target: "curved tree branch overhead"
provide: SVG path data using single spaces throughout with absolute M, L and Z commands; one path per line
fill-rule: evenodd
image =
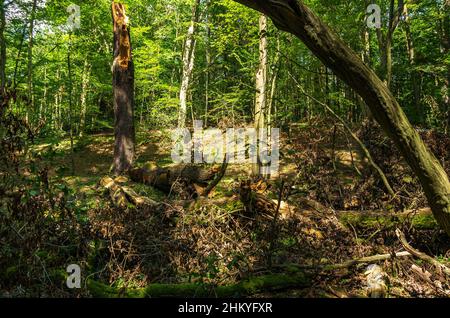
M 234 0 L 237 2 L 268 15 L 279 29 L 291 33 L 297 37 L 329 68 L 361 96 L 370 109 L 374 117 L 381 126 L 386 134 L 392 139 L 420 181 L 434 215 L 440 226 L 450 235 L 450 180 L 439 162 L 426 146 L 407 118 L 399 104 L 388 88 L 380 79 L 359 57 L 351 48 L 347 45 L 310 9 L 302 1 L 296 0 Z

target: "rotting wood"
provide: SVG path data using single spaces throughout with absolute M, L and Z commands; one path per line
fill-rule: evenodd
M 105 177 L 100 181 L 100 185 L 105 189 L 108 190 L 111 200 L 116 207 L 124 209 L 132 205 L 138 207 L 157 208 L 160 204 L 148 198 L 139 195 L 132 189 L 128 187 L 120 185 L 123 181 L 120 177 L 115 179 L 109 177 Z
M 149 169 L 146 167 L 133 169 L 128 172 L 132 181 L 152 186 L 166 193 L 170 193 L 173 187 L 176 182 L 184 181 L 192 185 L 200 185 L 207 186 L 208 182 L 214 179 L 216 175 L 220 172 L 220 168 L 215 167 L 208 169 L 198 165 L 181 165 L 183 164 L 165 168 L 155 167 Z M 196 190 L 193 186 L 193 190 L 196 191 Z

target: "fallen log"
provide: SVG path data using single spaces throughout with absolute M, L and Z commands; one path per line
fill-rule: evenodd
M 193 184 L 201 186 L 198 188 L 206 187 L 209 181 L 213 180 L 216 175 L 221 169 L 216 167 L 209 169 L 205 169 L 204 167 L 197 165 L 177 165 L 165 168 L 161 168 L 156 166 L 151 167 L 147 166 L 130 170 L 129 175 L 132 181 L 152 186 L 164 192 L 169 193 L 172 191 L 174 186 L 177 182 L 183 184 L 187 187 L 191 186 L 190 192 L 197 192 L 197 191 Z
M 196 297 L 211 297 L 215 298 L 251 296 L 263 292 L 281 290 L 292 288 L 302 288 L 311 286 L 311 276 L 303 272 L 295 272 L 287 274 L 271 274 L 263 276 L 250 278 L 233 285 L 219 286 L 215 286 L 204 284 L 189 283 L 183 284 L 151 284 L 144 288 L 115 288 L 97 281 L 91 280 L 87 282 L 88 289 L 93 297 L 102 298 L 138 298 L 161 297 L 187 298 Z
M 337 211 L 336 214 L 337 218 L 345 225 L 350 225 L 354 227 L 358 227 L 369 228 L 382 226 L 385 227 L 393 227 L 401 223 L 405 223 L 407 222 L 417 229 L 434 229 L 438 227 L 438 225 L 429 207 L 424 209 L 420 209 L 416 211 L 406 211 L 397 213 L 381 211 Z
M 160 204 L 148 198 L 140 196 L 132 189 L 123 185 L 119 184 L 125 181 L 123 177 L 119 177 L 113 180 L 111 177 L 104 177 L 100 182 L 101 186 L 108 191 L 110 197 L 112 202 L 116 207 L 124 209 L 130 206 L 142 207 L 153 208 L 157 208 Z

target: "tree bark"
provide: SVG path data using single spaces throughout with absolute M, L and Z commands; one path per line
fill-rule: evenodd
M 444 5 L 443 12 L 441 36 L 441 50 L 445 57 L 449 55 L 450 49 L 450 2 L 446 1 Z M 445 129 L 447 134 L 450 134 L 450 94 L 449 90 L 450 84 L 450 68 L 447 63 L 446 75 L 444 79 L 444 83 L 442 89 L 442 101 L 443 109 L 446 113 L 447 117 L 447 120 Z
M 84 133 L 86 120 L 87 106 L 87 97 L 89 82 L 91 67 L 91 66 L 88 62 L 87 57 L 84 63 L 84 67 L 82 79 L 82 87 L 80 99 L 81 105 L 80 123 L 79 130 L 79 136 L 82 137 Z
M 423 118 L 423 114 L 422 110 L 420 106 L 420 74 L 415 70 L 416 62 L 416 55 L 414 43 L 411 32 L 410 25 L 410 20 L 409 16 L 408 7 L 406 3 L 404 6 L 404 27 L 407 43 L 408 57 L 411 68 L 412 68 L 411 73 L 411 77 L 413 92 L 413 103 L 415 114 L 417 118 L 418 123 L 421 123 Z
M 6 53 L 6 43 L 4 33 L 6 25 L 5 10 L 5 5 L 4 0 L 0 0 L 0 95 L 2 95 L 5 87 L 6 85 L 6 62 L 7 58 Z
M 222 169 L 213 168 L 209 169 L 206 169 L 200 166 L 194 165 L 176 165 L 176 166 L 165 168 L 160 168 L 156 166 L 132 169 L 128 172 L 132 181 L 149 185 L 167 193 L 171 192 L 175 183 L 180 182 L 184 182 L 188 185 L 197 184 L 207 186 L 208 182 L 214 179 L 218 173 L 221 173 Z
M 114 172 L 117 176 L 127 171 L 132 167 L 135 155 L 135 137 L 134 114 L 134 66 L 132 58 L 132 51 L 128 19 L 123 4 L 112 2 L 112 12 L 114 28 L 114 48 L 113 77 L 113 89 L 115 122 L 115 138 L 114 161 Z
M 196 0 L 193 8 L 192 15 L 191 23 L 188 30 L 183 53 L 183 69 L 180 92 L 180 106 L 178 122 L 178 128 L 184 128 L 186 123 L 187 111 L 187 98 L 190 81 L 192 74 L 194 66 L 195 58 L 195 51 L 196 41 L 194 36 L 199 17 L 199 12 L 200 0 Z
M 267 74 L 268 52 L 267 29 L 267 18 L 265 15 L 261 15 L 259 21 L 259 30 L 260 34 L 259 45 L 259 65 L 258 70 L 256 76 L 256 89 L 255 112 L 255 123 L 254 123 L 257 135 L 259 138 L 259 131 L 265 128 L 265 120 L 267 108 L 267 96 L 266 92 L 267 86 Z M 257 163 L 254 164 L 253 169 L 253 175 L 258 177 L 261 173 L 261 163 L 258 155 Z
M 209 91 L 210 87 L 210 78 L 211 56 L 211 46 L 210 42 L 211 37 L 210 14 L 210 1 L 208 0 L 206 2 L 206 11 L 205 22 L 206 26 L 205 53 L 206 62 L 205 83 L 205 106 L 204 123 L 204 127 L 208 127 L 209 103 L 210 105 L 210 95 Z
M 380 49 L 380 53 L 382 58 L 382 76 L 384 77 L 385 83 L 389 88 L 391 87 L 392 75 L 392 47 L 393 35 L 399 23 L 401 16 L 403 13 L 404 0 L 398 0 L 398 7 L 395 11 L 395 0 L 390 0 L 389 5 L 389 21 L 388 28 L 385 35 L 381 29 L 377 29 L 377 35 Z
M 29 27 L 29 31 L 28 54 L 28 82 L 27 80 L 28 88 L 28 104 L 27 108 L 28 108 L 26 115 L 26 120 L 28 123 L 29 119 L 30 113 L 34 108 L 33 85 L 33 56 L 34 34 L 34 27 L 35 17 L 37 5 L 37 0 L 34 0 L 31 13 Z
M 298 0 L 235 0 L 269 16 L 279 28 L 295 35 L 304 42 L 311 51 L 340 78 L 356 91 L 365 101 L 371 110 L 374 117 L 386 133 L 394 142 L 412 169 L 419 178 L 433 213 L 440 226 L 450 235 L 450 182 L 446 173 L 437 159 L 426 146 L 418 134 L 411 125 L 402 109 L 391 92 L 370 68 L 362 62 L 356 53 L 352 50 L 302 2 Z

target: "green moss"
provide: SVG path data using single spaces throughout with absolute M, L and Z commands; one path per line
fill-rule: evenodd
M 392 216 L 381 215 L 377 216 L 372 213 L 368 215 L 362 212 L 360 213 L 345 213 L 338 216 L 341 222 L 347 225 L 351 224 L 360 228 L 376 228 L 381 226 L 387 228 L 393 227 L 397 226 L 400 222 L 410 221 L 412 225 L 418 229 L 432 229 L 437 227 L 437 223 L 432 214 L 419 214 L 411 216 L 405 214 L 401 215 L 397 215 L 393 214 Z
M 432 215 L 419 215 L 415 217 L 414 217 L 412 221 L 412 225 L 417 228 L 420 229 L 428 229 L 437 227 L 438 225 L 435 219 Z
M 244 206 L 240 200 L 229 200 L 223 207 L 226 211 L 231 212 L 239 211 L 244 209 Z
M 151 284 L 145 288 L 137 289 L 130 289 L 113 287 L 91 280 L 88 283 L 88 287 L 91 293 L 94 297 L 107 298 L 115 298 L 119 297 L 128 298 L 161 297 L 232 297 L 253 295 L 260 292 L 290 288 L 299 288 L 308 286 L 310 281 L 309 276 L 304 273 L 292 270 L 291 274 L 273 274 L 251 278 L 234 285 L 220 286 L 215 287 L 210 285 L 190 283 L 182 284 Z

